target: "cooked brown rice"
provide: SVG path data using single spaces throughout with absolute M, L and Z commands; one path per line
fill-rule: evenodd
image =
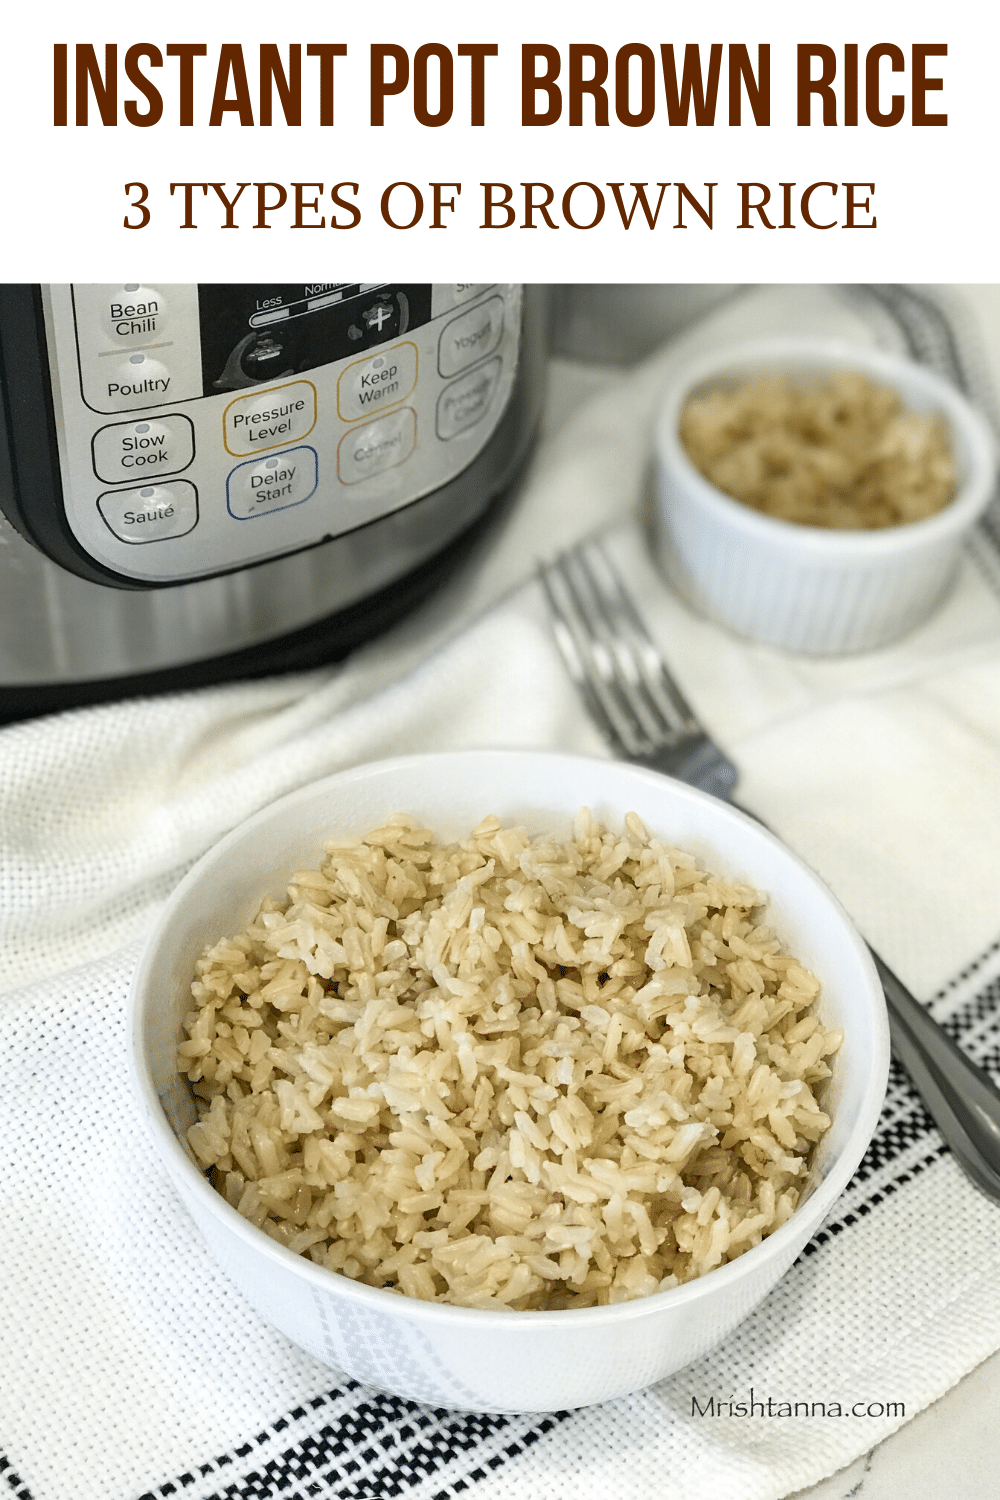
M 605 831 L 584 808 L 565 844 L 486 818 L 466 841 L 444 846 L 406 814 L 360 839 L 334 839 L 321 868 L 294 874 L 285 900 L 266 899 L 248 930 L 214 944 L 199 961 L 178 1064 L 194 1086 L 200 1119 L 187 1133 L 193 1156 L 228 1202 L 277 1241 L 346 1276 L 411 1296 L 474 1307 L 567 1308 L 625 1301 L 685 1282 L 741 1254 L 788 1219 L 796 1206 L 810 1151 L 830 1123 L 813 1094 L 841 1040 L 810 1011 L 820 986 L 759 922 L 764 896 L 701 870 L 693 857 L 649 836 L 634 813 L 621 833 Z
M 957 475 L 947 426 L 942 418 L 905 409 L 895 391 L 854 370 L 834 373 L 823 383 L 799 384 L 780 374 L 762 375 L 731 388 L 710 390 L 689 399 L 681 417 L 681 437 L 690 458 L 703 475 L 726 494 L 766 514 L 795 523 L 839 529 L 878 529 L 920 520 L 944 508 L 956 494 Z

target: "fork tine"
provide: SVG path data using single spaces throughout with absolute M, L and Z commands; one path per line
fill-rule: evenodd
M 645 748 L 633 752 L 648 755 L 692 739 L 703 739 L 703 731 L 671 675 L 605 551 L 594 541 L 558 558 L 558 564 L 571 589 L 586 637 L 599 643 L 592 653 L 596 668 L 639 727 Z
M 619 755 L 646 763 L 728 801 L 737 779 L 737 768 L 714 743 L 694 715 L 607 555 L 596 543 L 584 544 L 549 563 L 539 563 L 539 573 L 547 594 L 554 632 L 568 669 L 598 726 Z
M 599 687 L 600 679 L 589 663 L 586 647 L 586 633 L 581 631 L 571 595 L 568 609 L 565 600 L 570 588 L 557 562 L 539 564 L 539 575 L 548 599 L 550 619 L 557 643 L 572 680 L 601 732 L 618 754 L 628 757 L 633 753 L 632 744 L 620 732 L 617 717 L 611 712 Z
M 548 596 L 556 638 L 571 674 L 603 731 L 617 751 L 626 758 L 644 757 L 654 746 L 647 728 L 635 713 L 604 643 L 594 628 L 586 592 L 581 590 L 573 574 L 571 557 L 561 556 L 539 569 Z
M 643 753 L 649 753 L 672 736 L 672 725 L 647 690 L 640 664 L 631 642 L 624 636 L 615 619 L 611 603 L 588 561 L 586 552 L 582 546 L 559 560 L 591 647 L 592 659 L 607 688 L 628 716 L 641 743 Z
M 550 604 L 554 603 L 565 628 L 572 638 L 577 671 L 582 672 L 591 694 L 601 704 L 601 722 L 612 725 L 613 739 L 623 756 L 642 759 L 655 751 L 664 742 L 664 727 L 656 713 L 651 712 L 627 677 L 636 673 L 623 672 L 616 650 L 616 640 L 595 605 L 597 598 L 589 580 L 580 568 L 579 550 L 558 556 L 543 567 Z
M 595 541 L 590 543 L 581 560 L 588 573 L 594 589 L 620 638 L 623 626 L 632 647 L 632 654 L 646 687 L 663 716 L 671 733 L 698 733 L 700 725 L 676 680 L 673 676 L 605 549 Z M 600 569 L 594 567 L 594 559 Z

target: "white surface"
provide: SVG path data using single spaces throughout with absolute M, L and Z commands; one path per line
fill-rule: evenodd
M 886 1440 L 842 1470 L 807 1490 L 797 1492 L 793 1500 L 901 1500 L 919 1496 L 933 1496 L 935 1500 L 993 1500 L 997 1493 L 1000 1452 L 996 1417 L 1000 1386 L 1000 1353 L 985 1361 L 948 1394 Z

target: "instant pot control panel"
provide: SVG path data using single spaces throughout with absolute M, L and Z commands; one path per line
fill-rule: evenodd
M 179 584 L 263 562 L 365 526 L 451 481 L 474 461 L 496 428 L 510 396 L 519 356 L 522 311 L 520 286 L 326 283 L 248 286 L 125 283 L 46 286 L 36 298 L 40 376 L 47 388 L 29 412 L 30 369 L 21 369 L 20 342 L 9 319 L 3 361 L 11 499 L 0 491 L 0 501 L 16 526 L 58 562 L 83 576 L 127 587 Z M 39 453 L 44 415 L 48 454 Z

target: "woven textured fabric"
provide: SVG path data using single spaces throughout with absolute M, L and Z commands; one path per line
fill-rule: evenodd
M 815 663 L 733 641 L 671 599 L 649 559 L 641 523 L 646 424 L 679 345 L 632 376 L 557 368 L 550 427 L 509 523 L 490 556 L 424 610 L 341 666 L 290 678 L 75 712 L 0 732 L 0 1032 L 5 1086 L 0 1092 L 0 1491 L 25 1500 L 261 1500 L 397 1496 L 412 1500 L 657 1500 L 775 1500 L 843 1466 L 933 1400 L 1000 1344 L 1000 1212 L 966 1184 L 907 1084 L 895 1068 L 880 1125 L 865 1160 L 826 1224 L 763 1306 L 712 1354 L 649 1391 L 587 1412 L 516 1418 L 432 1410 L 343 1381 L 261 1322 L 218 1272 L 160 1169 L 129 1093 L 124 1045 L 124 998 L 145 930 L 182 873 L 223 831 L 264 803 L 320 774 L 396 751 L 512 744 L 607 754 L 563 672 L 531 572 L 535 557 L 601 525 L 686 693 L 741 768 L 741 796 L 823 874 L 879 949 L 980 1062 L 1000 1071 L 1000 924 L 995 899 L 1000 810 L 1000 604 L 989 562 L 971 554 L 946 605 L 909 641 L 867 658 Z M 698 330 L 698 344 L 781 323 L 887 339 L 892 331 L 825 293 L 799 291 L 748 296 Z

